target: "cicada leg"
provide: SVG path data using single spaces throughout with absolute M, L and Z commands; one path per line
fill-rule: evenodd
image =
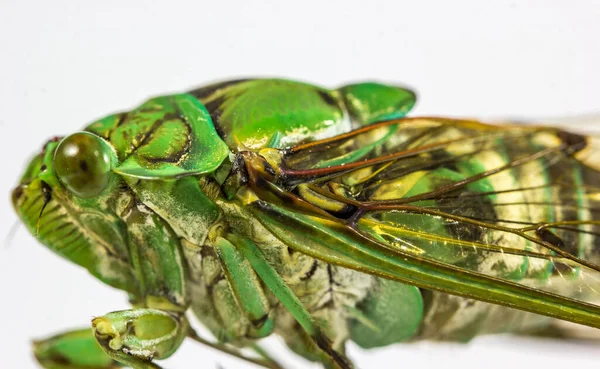
M 93 336 L 90 330 L 86 330 L 87 338 L 95 350 L 93 354 L 100 355 L 113 366 L 90 365 L 86 366 L 49 366 L 45 369 L 115 369 L 123 364 L 134 369 L 159 369 L 162 368 L 151 360 L 168 358 L 178 349 L 184 338 L 188 337 L 195 341 L 241 359 L 269 369 L 282 369 L 281 365 L 266 355 L 262 349 L 256 350 L 262 358 L 250 358 L 238 350 L 222 343 L 213 343 L 200 337 L 189 325 L 184 316 L 180 314 L 151 309 L 133 309 L 123 311 L 113 312 L 93 320 Z M 85 342 L 77 342 L 80 347 Z M 74 349 L 79 349 L 74 344 Z M 104 363 L 96 360 L 100 364 Z
M 245 317 L 250 324 L 249 330 L 244 334 L 249 338 L 260 338 L 265 337 L 272 333 L 274 328 L 274 323 L 271 314 L 269 303 L 258 278 L 250 264 L 239 251 L 234 248 L 229 242 L 222 238 L 218 238 L 215 243 L 215 250 L 226 278 L 230 285 L 236 302 Z
M 261 358 L 255 358 L 246 356 L 244 353 L 223 343 L 214 343 L 199 336 L 194 330 L 190 330 L 189 338 L 199 343 L 207 346 L 240 359 L 260 366 L 269 369 L 284 369 L 281 365 L 267 354 L 261 347 L 255 344 L 252 348 Z
M 546 325 L 539 324 L 541 326 L 524 330 L 515 333 L 522 335 L 547 338 L 572 340 L 600 342 L 600 333 L 597 329 L 560 320 L 552 320 Z
M 351 362 L 341 353 L 333 349 L 332 344 L 319 325 L 298 298 L 270 264 L 266 260 L 260 250 L 251 242 L 234 234 L 227 234 L 227 239 L 220 237 L 217 238 L 217 244 L 233 253 L 240 252 L 249 263 L 260 278 L 310 337 L 317 347 L 323 351 L 329 358 L 334 363 L 341 369 L 347 369 L 352 368 Z
M 283 314 L 277 317 L 277 326 L 285 329 L 285 335 L 282 335 L 282 338 L 289 349 L 298 355 L 310 361 L 321 363 L 325 369 L 338 369 L 339 367 L 331 357 L 317 346 L 314 340 L 299 324 L 291 314 Z
M 42 340 L 33 341 L 34 351 L 34 355 L 39 364 L 46 369 L 116 369 L 121 367 L 121 364 L 106 355 L 96 341 L 90 328 L 85 328 L 62 333 Z
M 161 367 L 151 361 L 155 359 L 165 359 L 172 355 L 179 347 L 189 331 L 189 324 L 183 313 L 170 312 L 154 309 L 133 309 L 113 312 L 92 320 L 92 328 L 95 338 L 104 352 L 113 359 L 134 369 L 158 369 Z

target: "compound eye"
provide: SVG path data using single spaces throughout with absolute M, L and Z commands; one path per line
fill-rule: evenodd
M 59 144 L 54 155 L 54 168 L 57 175 L 62 184 L 70 191 L 80 198 L 90 198 L 98 195 L 106 188 L 110 180 L 111 160 L 112 153 L 110 147 L 99 137 L 93 134 L 86 132 L 78 132 L 65 137 Z

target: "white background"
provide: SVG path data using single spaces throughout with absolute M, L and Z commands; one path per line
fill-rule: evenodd
M 75 131 L 99 116 L 133 107 L 151 95 L 183 90 L 212 81 L 243 76 L 278 76 L 304 80 L 332 87 L 355 80 L 372 79 L 406 84 L 417 89 L 420 99 L 415 113 L 476 117 L 508 117 L 538 119 L 596 113 L 600 107 L 600 1 L 395 1 L 391 2 L 321 1 L 278 2 L 222 1 L 179 3 L 172 1 L 160 5 L 150 1 L 104 1 L 86 2 L 0 0 L 0 146 L 2 163 L 0 236 L 7 235 L 16 218 L 9 204 L 9 193 L 29 158 L 47 138 Z M 11 241 L 0 246 L 0 368 L 35 368 L 29 352 L 29 339 L 87 324 L 92 316 L 127 307 L 125 296 L 93 280 L 86 272 L 62 260 L 40 246 L 20 226 Z M 476 339 L 468 345 L 430 344 L 400 345 L 367 353 L 351 346 L 349 352 L 361 368 L 496 368 L 529 367 L 544 368 L 598 366 L 600 346 L 573 342 L 549 341 L 510 337 Z M 244 363 L 188 342 L 173 358 L 163 362 L 167 368 L 216 368 L 218 363 L 227 368 L 252 368 Z M 276 337 L 267 341 L 292 369 L 317 367 L 286 353 Z

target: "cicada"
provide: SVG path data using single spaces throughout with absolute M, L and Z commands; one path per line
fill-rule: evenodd
M 13 206 L 26 227 L 40 242 L 110 286 L 126 292 L 133 308 L 96 317 L 89 326 L 36 342 L 34 353 L 43 368 L 159 368 L 155 361 L 173 355 L 186 337 L 271 369 L 283 367 L 260 346 L 260 339 L 273 334 L 279 335 L 294 353 L 330 368 L 352 368 L 344 348 L 348 339 L 367 349 L 416 340 L 467 340 L 477 335 L 499 332 L 560 334 L 562 320 L 600 329 L 600 307 L 595 304 L 600 284 L 600 139 L 555 128 L 513 124 L 493 125 L 471 120 L 406 116 L 417 100 L 412 90 L 373 82 L 352 84 L 333 90 L 282 79 L 249 79 L 217 83 L 182 94 L 154 97 L 131 111 L 109 115 L 68 136 L 51 139 L 31 161 L 12 195 Z M 189 312 L 215 337 L 201 338 L 191 326 Z

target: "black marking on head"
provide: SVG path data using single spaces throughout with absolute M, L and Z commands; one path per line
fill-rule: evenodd
M 132 148 L 130 154 L 132 154 L 140 148 L 147 144 L 151 139 L 153 135 L 159 128 L 166 119 L 160 119 L 153 122 L 152 126 L 145 132 L 141 132 L 135 135 L 135 137 L 130 137 L 124 134 L 123 137 L 129 141 Z M 168 116 L 171 118 L 174 116 L 170 114 L 165 116 L 165 118 Z M 179 116 L 175 116 L 175 118 L 179 118 Z
M 102 134 L 104 132 L 92 132 L 103 138 L 110 141 L 110 137 L 115 130 L 123 125 L 128 122 L 127 118 L 129 117 L 129 112 L 121 112 L 123 113 L 119 113 L 118 120 L 116 124 L 107 131 Z
M 166 155 L 162 157 L 152 158 L 144 157 L 145 160 L 150 163 L 178 163 L 189 151 L 191 147 L 192 137 L 192 130 L 188 122 L 184 119 L 180 113 L 176 114 L 167 114 L 161 119 L 155 122 L 135 150 L 136 150 L 142 147 L 150 141 L 157 130 L 161 127 L 164 122 L 175 119 L 180 120 L 187 131 L 186 136 L 187 138 L 185 146 L 180 150 L 174 152 L 170 155 Z
M 52 197 L 52 191 L 51 187 L 46 183 L 47 182 L 41 181 L 41 188 L 44 200 L 44 206 L 49 202 L 51 201 Z

